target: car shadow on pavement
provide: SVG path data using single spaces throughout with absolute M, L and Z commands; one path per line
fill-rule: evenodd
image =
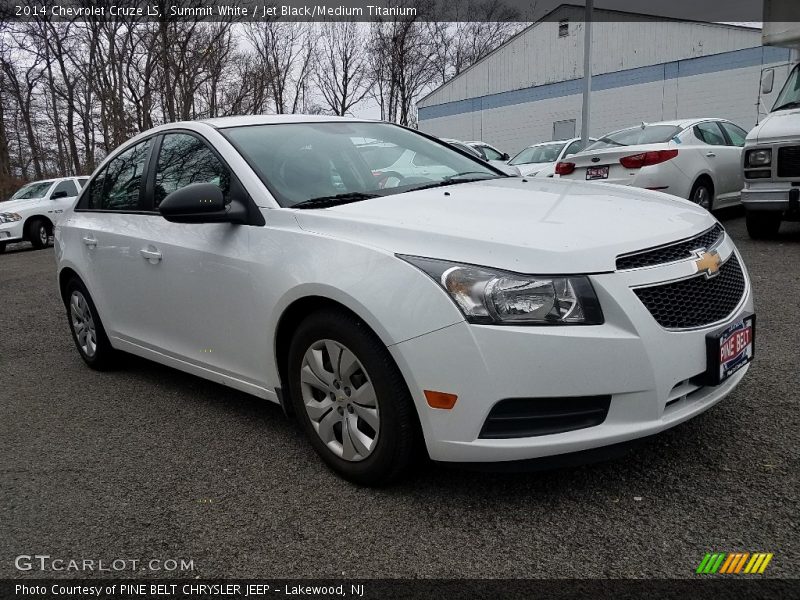
M 504 497 L 522 494 L 544 498 L 565 493 L 595 494 L 597 489 L 647 488 L 652 495 L 654 487 L 668 494 L 674 483 L 675 473 L 691 474 L 701 456 L 707 460 L 708 455 L 703 445 L 698 443 L 719 418 L 713 410 L 634 446 L 625 454 L 617 458 L 578 466 L 549 468 L 539 465 L 536 470 L 498 472 L 491 469 L 479 471 L 430 461 L 427 457 L 420 457 L 408 477 L 380 492 L 392 496 L 439 496 L 445 490 L 449 497 L 461 497 L 465 502 L 477 493 L 502 502 Z M 135 356 L 129 356 L 121 371 L 137 380 L 137 387 L 152 389 L 152 395 L 183 404 L 175 410 L 201 412 L 203 420 L 212 419 L 223 427 L 230 425 L 246 427 L 250 434 L 272 440 L 276 448 L 283 448 L 286 454 L 263 456 L 264 460 L 277 468 L 290 470 L 307 469 L 309 477 L 323 477 L 319 484 L 351 486 L 323 467 L 294 419 L 287 419 L 279 405 Z M 251 477 L 261 477 L 260 473 L 253 472 Z M 248 477 L 243 471 L 239 476 Z

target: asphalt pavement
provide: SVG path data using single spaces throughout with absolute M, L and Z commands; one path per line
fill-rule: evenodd
M 739 389 L 710 411 L 645 443 L 626 457 L 609 462 L 540 473 L 513 474 L 477 473 L 424 464 L 412 478 L 387 490 L 364 489 L 345 482 L 326 469 L 280 407 L 133 356 L 118 372 L 99 373 L 86 369 L 73 345 L 56 288 L 54 250 L 33 251 L 28 244 L 12 246 L 0 258 L 0 578 L 32 576 L 14 567 L 15 556 L 41 554 L 68 560 L 192 560 L 193 571 L 122 572 L 121 576 L 246 577 L 536 577 L 691 577 L 706 551 L 761 551 L 775 553 L 765 577 L 800 577 L 798 450 L 800 425 L 798 351 L 800 321 L 800 224 L 784 224 L 779 241 L 750 242 L 740 213 L 722 217 L 743 254 L 755 287 L 758 321 L 756 361 Z

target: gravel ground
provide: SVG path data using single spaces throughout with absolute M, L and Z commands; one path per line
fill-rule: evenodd
M 800 546 L 798 532 L 798 328 L 800 324 L 800 224 L 786 224 L 778 241 L 754 242 L 747 239 L 741 214 L 722 216 L 742 251 L 753 278 L 758 308 L 757 360 L 743 384 L 719 406 L 645 444 L 623 459 L 596 465 L 532 474 L 477 474 L 424 464 L 413 479 L 387 490 L 360 489 L 337 478 L 320 463 L 293 423 L 286 420 L 278 407 L 191 376 L 135 358 L 121 371 L 103 374 L 86 369 L 73 346 L 55 287 L 53 250 L 32 251 L 28 245 L 12 246 L 0 259 L 0 381 L 0 578 L 19 576 L 12 561 L 19 554 L 44 554 L 67 559 L 194 559 L 194 572 L 181 575 L 214 577 L 689 577 L 706 551 L 774 551 L 768 577 L 800 577 Z

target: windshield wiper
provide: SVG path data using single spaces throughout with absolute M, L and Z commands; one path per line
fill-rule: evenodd
M 289 208 L 309 209 L 322 208 L 331 207 L 378 197 L 380 194 L 374 194 L 358 192 L 349 192 L 336 195 L 318 197 L 306 200 L 293 205 Z
M 488 174 L 484 172 L 474 171 L 467 172 L 459 173 L 444 178 L 443 180 L 410 188 L 408 191 L 415 191 L 451 185 L 496 179 L 506 177 L 506 176 Z M 469 175 L 474 175 L 472 174 L 490 175 L 487 177 L 466 177 Z
M 773 108 L 771 112 L 776 112 L 774 111 L 790 108 L 794 108 L 800 106 L 800 101 L 792 101 L 783 104 L 774 108 Z

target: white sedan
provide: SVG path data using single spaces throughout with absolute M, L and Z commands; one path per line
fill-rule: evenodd
M 107 157 L 55 230 L 58 282 L 77 351 L 89 367 L 103 370 L 131 353 L 280 404 L 294 414 L 315 451 L 335 472 L 363 484 L 383 484 L 408 471 L 419 450 L 438 462 L 513 462 L 612 446 L 666 430 L 705 411 L 728 395 L 744 377 L 753 355 L 753 297 L 747 272 L 731 238 L 707 210 L 654 193 L 620 187 L 503 176 L 480 160 L 396 124 L 322 116 L 280 115 L 229 118 L 166 124 L 136 136 Z M 407 174 L 390 185 L 363 156 L 363 139 L 394 146 L 447 169 L 447 175 Z
M 556 164 L 555 172 L 560 177 L 566 179 L 620 184 L 660 191 L 690 200 L 708 210 L 727 207 L 739 203 L 743 181 L 741 155 L 747 132 L 728 120 L 703 118 L 648 123 L 607 134 L 578 154 Z
M 565 140 L 545 142 L 532 145 L 525 148 L 508 161 L 509 165 L 517 167 L 523 176 L 553 177 L 555 172 L 555 165 L 569 156 L 576 154 L 585 147 L 580 137 Z M 595 138 L 589 138 L 590 143 L 596 142 Z

